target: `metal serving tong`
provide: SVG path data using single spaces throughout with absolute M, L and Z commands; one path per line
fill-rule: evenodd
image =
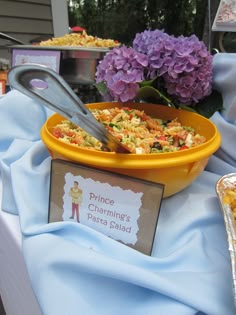
M 130 153 L 126 147 L 125 147 L 100 123 L 96 119 L 87 107 L 83 103 L 80 99 L 72 90 L 68 84 L 64 80 L 64 79 L 53 70 L 41 65 L 33 64 L 26 64 L 24 65 L 16 66 L 11 69 L 8 74 L 8 79 L 10 86 L 51 109 L 69 120 L 79 126 L 102 143 L 107 150 L 122 153 Z
M 10 41 L 17 44 L 24 45 L 26 44 L 20 40 L 19 40 L 8 35 L 1 32 L 0 33 L 0 38 L 6 40 Z

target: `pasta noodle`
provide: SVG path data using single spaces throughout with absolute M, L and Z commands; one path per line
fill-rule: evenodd
M 73 46 L 92 47 L 97 47 L 110 48 L 115 47 L 120 45 L 121 44 L 117 41 L 110 39 L 103 39 L 91 35 L 87 35 L 87 34 L 84 30 L 83 32 L 78 34 L 78 33 L 67 34 L 61 37 L 58 37 L 50 39 L 45 41 L 41 41 L 39 45 L 42 46 Z
M 145 112 L 125 107 L 119 108 L 115 107 L 110 109 L 95 109 L 91 110 L 92 113 L 98 121 L 102 123 L 108 131 L 114 135 L 121 143 L 128 147 L 131 152 L 137 154 L 145 154 L 154 153 L 173 152 L 190 148 L 198 145 L 206 141 L 205 137 L 195 132 L 194 129 L 188 126 L 182 126 L 180 122 L 176 119 L 170 121 L 166 121 L 148 116 Z M 70 144 L 95 150 L 103 150 L 103 147 L 101 143 L 78 126 L 67 120 L 65 120 L 53 127 L 52 134 L 61 141 Z
M 231 189 L 229 188 L 225 189 L 225 195 L 224 193 L 223 203 L 229 205 L 233 214 L 234 220 L 236 224 L 236 187 Z

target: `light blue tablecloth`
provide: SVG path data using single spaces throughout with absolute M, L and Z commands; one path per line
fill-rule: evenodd
M 52 113 L 16 91 L 11 91 L 0 100 L 0 168 L 4 186 L 2 206 L 3 210 L 19 215 L 23 239 L 23 252 L 34 291 L 44 315 L 116 315 L 120 314 L 139 315 L 232 315 L 236 313 L 233 296 L 231 266 L 223 218 L 215 190 L 215 185 L 220 175 L 236 171 L 236 54 L 219 54 L 214 56 L 214 83 L 223 94 L 225 110 L 222 114 L 216 113 L 212 118 L 221 131 L 223 139 L 221 148 L 211 159 L 206 170 L 202 174 L 192 185 L 180 193 L 163 201 L 155 239 L 152 257 L 144 255 L 85 226 L 71 222 L 64 222 L 47 224 L 48 212 L 50 157 L 40 138 L 39 131 L 46 118 Z

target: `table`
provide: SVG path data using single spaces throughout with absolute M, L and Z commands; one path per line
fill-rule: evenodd
M 7 315 L 17 315 L 21 314 L 28 315 L 42 315 L 40 308 L 32 290 L 27 270 L 21 249 L 22 243 L 22 236 L 19 221 L 19 217 L 15 215 L 2 211 L 0 211 L 0 267 L 0 292 Z M 1 205 L 2 185 L 2 181 L 0 177 L 0 203 Z
M 164 315 L 168 314 L 183 315 L 235 315 L 235 309 L 232 285 L 232 274 L 225 227 L 214 185 L 219 177 L 225 173 L 236 172 L 236 150 L 234 145 L 236 134 L 236 99 L 235 95 L 236 55 L 219 54 L 215 56 L 215 82 L 224 97 L 224 116 L 218 113 L 212 118 L 222 134 L 224 140 L 219 151 L 212 158 L 207 168 L 197 180 L 182 192 L 163 201 L 152 256 L 144 255 L 85 226 L 71 222 L 61 222 L 47 223 L 49 183 L 50 157 L 40 138 L 39 130 L 47 117 L 46 111 L 38 104 L 14 91 L 9 92 L 0 102 L 0 156 L 1 174 L 4 185 L 4 210 L 11 213 L 1 213 L 0 218 L 1 225 L 0 236 L 1 260 L 0 271 L 1 281 L 0 290 L 8 315 L 40 315 L 38 302 L 44 315 L 76 315 L 80 314 L 93 315 L 120 315 L 121 308 L 124 314 L 141 315 L 145 313 L 149 315 Z

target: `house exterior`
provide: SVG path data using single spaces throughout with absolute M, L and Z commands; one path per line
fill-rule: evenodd
M 28 45 L 38 39 L 44 40 L 53 37 L 63 36 L 69 32 L 68 15 L 67 0 L 0 0 L 0 33 L 2 33 L 17 39 Z M 15 45 L 17 44 L 5 39 L 0 38 L 0 59 L 11 59 L 11 51 L 9 48 L 10 45 Z

